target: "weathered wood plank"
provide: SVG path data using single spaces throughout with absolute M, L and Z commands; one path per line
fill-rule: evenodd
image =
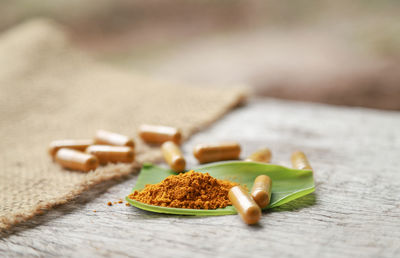
M 60 207 L 15 228 L 13 232 L 2 235 L 0 242 L 0 256 L 19 256 L 23 255 L 40 256 L 105 256 L 159 257 L 218 256 L 241 257 L 247 256 L 312 257 L 398 257 L 400 253 L 400 169 L 400 113 L 363 109 L 340 108 L 321 105 L 269 100 L 258 100 L 236 110 L 207 130 L 195 136 L 183 146 L 191 165 L 196 164 L 190 153 L 195 143 L 235 139 L 242 143 L 244 150 L 243 156 L 260 147 L 269 146 L 273 152 L 273 162 L 289 166 L 290 153 L 298 148 L 307 153 L 314 169 L 317 186 L 316 193 L 265 213 L 259 225 L 254 227 L 245 226 L 237 216 L 203 217 L 190 217 L 154 214 L 120 204 L 109 207 L 105 202 L 118 200 L 128 194 L 136 179 L 135 174 L 122 182 L 107 182 L 84 194 L 75 201 Z

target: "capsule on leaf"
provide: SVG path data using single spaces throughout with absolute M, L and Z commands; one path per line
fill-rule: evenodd
M 182 153 L 178 145 L 175 143 L 171 141 L 166 141 L 168 142 L 163 143 L 161 147 L 164 158 L 171 168 L 173 170 L 176 172 L 182 172 L 185 170 L 186 162 Z
M 271 159 L 271 151 L 267 148 L 263 148 L 251 154 L 245 161 L 252 161 L 256 162 L 269 163 Z
M 262 209 L 268 206 L 269 202 L 270 204 L 271 196 L 272 182 L 269 176 L 265 175 L 261 175 L 257 177 L 256 177 L 251 191 L 251 195 L 260 208 Z
M 261 215 L 261 210 L 260 208 L 247 191 L 245 190 L 240 186 L 236 186 L 231 188 L 228 194 L 229 199 L 240 215 L 243 221 L 247 224 L 253 224 L 257 223 L 260 219 Z

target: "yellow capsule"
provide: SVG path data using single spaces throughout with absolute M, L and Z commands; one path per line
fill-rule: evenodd
M 139 134 L 142 140 L 148 143 L 153 144 L 161 144 L 167 141 L 172 141 L 179 145 L 180 145 L 181 141 L 182 135 L 179 129 L 172 127 L 165 126 L 151 125 L 150 125 L 145 124 L 140 126 L 139 130 Z
M 49 145 L 49 153 L 53 158 L 59 149 L 64 148 L 72 149 L 80 151 L 85 151 L 85 150 L 88 146 L 93 144 L 93 140 L 88 139 L 84 139 L 80 140 L 58 140 L 52 141 Z
M 98 130 L 96 133 L 95 140 L 95 144 L 102 145 L 106 145 L 125 146 L 134 147 L 134 140 L 124 135 L 107 131 L 103 130 Z
M 269 176 L 265 175 L 261 175 L 257 177 L 256 177 L 251 191 L 251 195 L 255 201 L 261 209 L 267 207 L 270 202 L 271 196 L 272 182 Z
M 238 143 L 233 142 L 231 143 L 209 144 L 198 144 L 194 149 L 193 153 L 197 160 L 201 163 L 205 163 L 217 161 L 228 160 L 234 160 L 239 159 L 241 149 Z
M 256 162 L 269 163 L 271 159 L 271 151 L 267 148 L 263 148 L 251 154 L 246 160 L 247 161 L 252 161 Z
M 182 153 L 180 149 L 177 144 L 171 141 L 166 141 L 168 142 L 163 143 L 161 147 L 164 158 L 171 168 L 173 170 L 176 172 L 182 172 L 185 170 L 186 162 Z
M 99 163 L 98 159 L 95 156 L 78 151 L 72 149 L 62 148 L 56 152 L 55 159 L 55 161 L 59 163 L 62 167 L 73 170 L 77 170 L 85 172 L 87 172 L 91 170 L 95 170 L 98 167 Z
M 86 152 L 95 156 L 99 159 L 100 164 L 115 163 L 121 162 L 122 163 L 132 163 L 134 160 L 134 152 L 132 148 L 128 146 L 121 146 L 99 145 L 90 145 L 86 150 Z
M 245 190 L 240 186 L 236 186 L 231 188 L 228 194 L 229 199 L 240 215 L 243 221 L 247 224 L 254 224 L 258 222 L 261 216 L 261 210 L 260 208 L 247 191 Z
M 299 151 L 297 151 L 292 154 L 291 159 L 292 164 L 293 168 L 300 169 L 305 169 L 312 170 L 312 169 L 306 156 L 303 152 Z

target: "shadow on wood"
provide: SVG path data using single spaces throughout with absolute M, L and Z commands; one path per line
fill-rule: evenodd
M 267 210 L 270 212 L 275 212 L 294 211 L 298 211 L 304 208 L 306 208 L 315 205 L 317 202 L 317 197 L 315 192 L 298 199 L 297 199 L 278 207 Z

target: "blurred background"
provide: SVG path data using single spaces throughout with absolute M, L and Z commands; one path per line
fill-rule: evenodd
M 303 1 L 279 1 L 231 0 L 209 1 L 172 0 L 168 1 L 154 0 L 44 0 L 40 1 L 24 0 L 0 0 L 0 33 L 17 24 L 35 17 L 48 17 L 64 25 L 69 29 L 73 43 L 97 59 L 125 69 L 139 71 L 150 76 L 195 84 L 208 84 L 225 86 L 243 84 L 260 97 L 264 96 L 341 105 L 400 110 L 400 0 L 368 1 L 364 0 L 342 1 L 313 0 Z

